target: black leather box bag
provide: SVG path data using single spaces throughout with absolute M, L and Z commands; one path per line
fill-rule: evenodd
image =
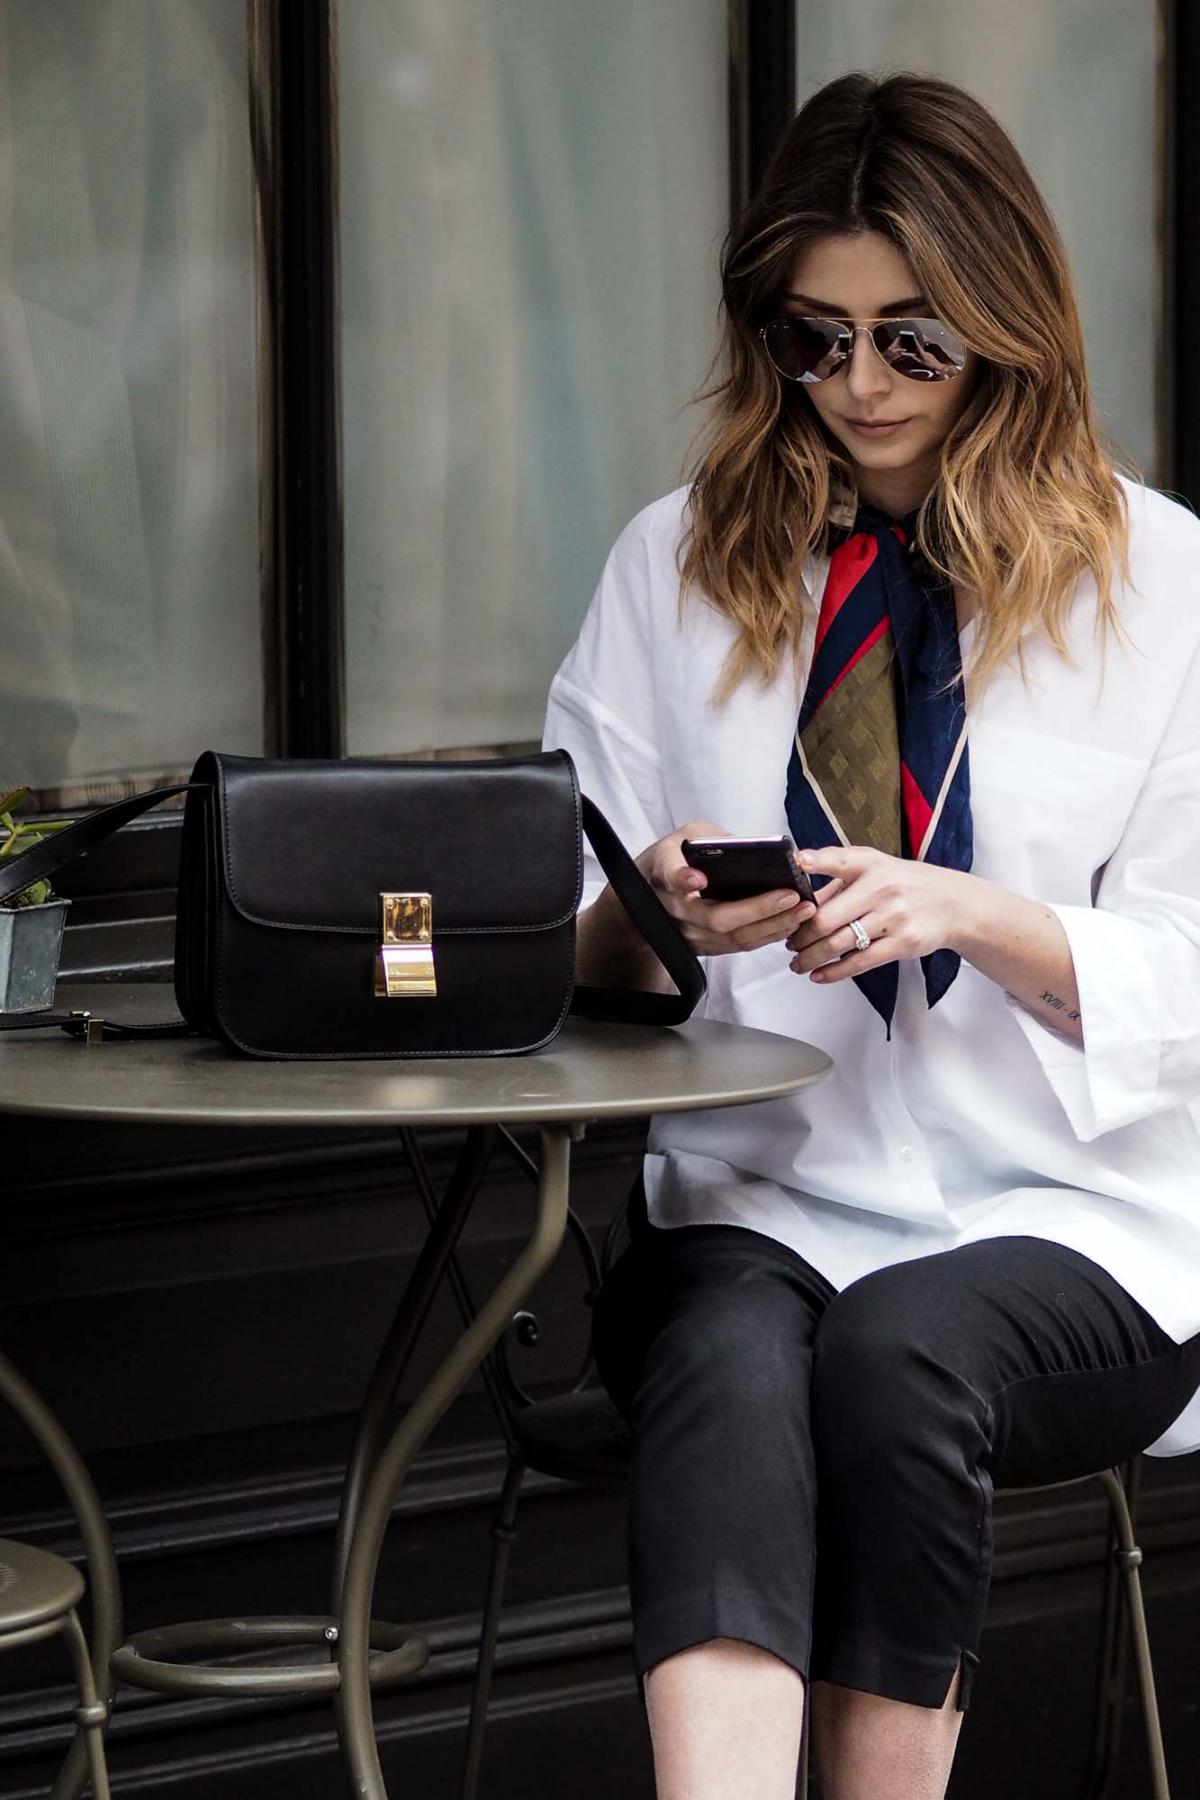
M 705 991 L 704 973 L 680 932 L 598 809 L 580 794 L 571 757 L 560 750 L 526 758 L 472 762 L 276 761 L 204 753 L 186 787 L 160 789 L 94 812 L 0 867 L 0 901 L 63 864 L 157 802 L 185 791 L 175 959 L 175 998 L 188 1026 L 250 1056 L 290 1059 L 446 1057 L 521 1054 L 551 1044 L 569 1012 L 666 1025 L 686 1020 Z M 615 892 L 676 983 L 678 994 L 576 987 L 574 980 L 576 915 L 582 894 L 584 829 Z

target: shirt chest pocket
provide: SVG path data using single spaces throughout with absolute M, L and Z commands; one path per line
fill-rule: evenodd
M 1145 765 L 1135 757 L 1108 751 L 1098 746 L 984 721 L 973 722 L 969 738 L 971 801 L 975 851 L 971 872 L 1033 896 L 1066 903 L 1091 904 L 1091 879 L 1117 848 L 1145 775 Z

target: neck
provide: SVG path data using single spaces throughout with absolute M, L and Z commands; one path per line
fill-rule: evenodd
M 921 505 L 931 488 L 936 477 L 936 467 L 930 468 L 924 463 L 893 470 L 873 470 L 857 465 L 855 470 L 859 500 L 883 511 L 893 518 L 901 518 Z

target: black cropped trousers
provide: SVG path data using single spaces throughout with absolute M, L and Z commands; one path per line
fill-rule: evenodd
M 997 1238 L 878 1270 L 838 1292 L 801 1257 L 762 1233 L 726 1225 L 653 1228 L 635 1189 L 633 1242 L 613 1266 L 596 1300 L 592 1340 L 601 1382 L 634 1428 L 627 1544 L 638 1687 L 653 1664 L 688 1646 L 721 1636 L 759 1644 L 809 1678 L 924 1706 L 941 1707 L 960 1667 L 959 1709 L 969 1704 L 991 1572 L 992 1488 L 1044 1484 L 1094 1473 L 1154 1443 L 1200 1385 L 1200 1336 L 1178 1347 L 1108 1273 L 1077 1252 L 1031 1237 Z

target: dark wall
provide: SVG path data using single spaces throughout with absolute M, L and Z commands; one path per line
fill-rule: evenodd
M 339 1469 L 357 1396 L 423 1232 L 423 1213 L 389 1135 L 327 1137 L 8 1125 L 5 1134 L 5 1257 L 0 1342 L 52 1401 L 87 1454 L 115 1528 L 131 1628 L 227 1611 L 323 1611 Z M 492 1800 L 653 1794 L 648 1742 L 630 1667 L 622 1501 L 528 1476 L 496 1683 L 484 1792 Z M 1000 1504 L 996 1580 L 975 1707 L 967 1724 L 953 1793 L 975 1799 L 1074 1795 L 1086 1762 L 1094 1635 L 1105 1524 L 1099 1492 L 1078 1490 Z M 380 1583 L 379 1613 L 422 1625 L 434 1649 L 427 1671 L 378 1709 L 393 1792 L 455 1793 L 492 1505 L 503 1475 L 503 1448 L 476 1383 L 427 1446 L 398 1507 Z M 326 1704 L 179 1702 L 125 1692 L 111 1738 L 116 1793 L 304 1798 L 344 1792 Z M 1200 1459 L 1149 1465 L 1143 1509 L 1150 1609 L 1178 1800 L 1199 1795 Z M 0 1797 L 45 1793 L 70 1706 L 61 1657 L 46 1648 L 0 1659 Z M 568 1246 L 533 1303 L 543 1329 L 538 1349 L 516 1352 L 522 1380 L 551 1384 L 572 1378 L 586 1346 L 585 1276 Z M 0 1419 L 0 1533 L 70 1549 L 73 1527 L 12 1421 Z M 513 1253 L 532 1206 L 526 1182 L 498 1165 L 469 1225 L 463 1258 L 474 1287 L 484 1291 Z M 637 1167 L 638 1131 L 597 1132 L 577 1153 L 576 1201 L 597 1242 Z M 1146 1793 L 1140 1731 L 1131 1712 L 1119 1796 Z M 414 1380 L 457 1328 L 452 1311 L 437 1308 Z M 438 1172 L 447 1171 L 455 1141 L 445 1136 L 427 1144 Z

